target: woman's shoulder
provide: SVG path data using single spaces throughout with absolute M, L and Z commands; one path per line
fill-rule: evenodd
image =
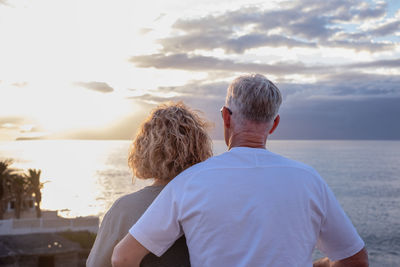
M 129 194 L 123 196 L 117 199 L 105 215 L 102 222 L 101 228 L 118 227 L 120 232 L 126 233 L 132 225 L 138 220 L 162 189 L 162 187 L 158 188 L 150 186 L 142 189 L 136 192 Z
M 136 206 L 142 206 L 147 204 L 150 205 L 151 203 L 157 196 L 161 191 L 163 187 L 161 186 L 147 186 L 135 192 L 122 196 L 115 201 L 111 208 L 111 210 L 120 209 L 131 209 Z

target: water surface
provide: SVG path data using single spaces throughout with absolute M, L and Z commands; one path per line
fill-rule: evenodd
M 268 142 L 268 149 L 272 151 L 313 166 L 327 182 L 367 244 L 372 266 L 400 266 L 400 141 L 273 141 Z M 45 209 L 60 210 L 61 215 L 69 217 L 77 216 L 96 215 L 102 217 L 116 199 L 122 195 L 136 191 L 151 183 L 149 180 L 145 181 L 137 179 L 132 184 L 132 176 L 127 164 L 130 141 L 88 141 L 66 140 L 64 141 L 34 141 L 0 142 L 0 160 L 10 158 L 14 160 L 13 166 L 22 169 L 33 168 L 42 169 L 42 181 L 46 181 L 43 191 L 43 202 L 41 206 Z M 223 141 L 214 141 L 214 153 L 218 154 L 227 150 Z

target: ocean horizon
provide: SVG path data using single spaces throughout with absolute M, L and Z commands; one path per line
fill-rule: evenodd
M 371 262 L 370 266 L 398 266 L 400 259 L 400 141 L 384 140 L 279 140 L 275 139 L 267 141 L 267 149 L 271 151 L 314 167 L 328 184 L 366 243 Z M 42 192 L 42 209 L 57 210 L 61 216 L 72 217 L 93 215 L 102 217 L 116 199 L 126 194 L 134 192 L 150 184 L 151 180 L 133 179 L 127 163 L 127 159 L 131 140 L 34 140 L 29 141 L 18 141 L 0 142 L 0 160 L 13 159 L 12 167 L 22 170 L 30 168 L 42 170 L 41 180 L 45 183 Z M 223 140 L 213 140 L 214 155 L 228 150 Z

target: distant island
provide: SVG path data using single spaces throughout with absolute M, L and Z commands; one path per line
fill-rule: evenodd
M 16 141 L 21 141 L 36 140 L 45 140 L 48 138 L 42 137 L 19 137 L 14 140 Z

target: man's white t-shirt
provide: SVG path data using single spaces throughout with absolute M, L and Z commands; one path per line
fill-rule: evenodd
M 237 147 L 221 155 L 213 157 L 184 171 L 167 185 L 136 224 L 129 230 L 130 234 L 151 252 L 159 256 L 163 254 L 181 235 L 185 234 L 190 255 L 190 259 L 192 267 L 201 266 L 312 266 L 312 252 L 316 246 L 332 260 L 342 259 L 353 255 L 364 247 L 364 243 L 327 185 L 313 168 L 298 162 L 283 157 L 264 149 Z

